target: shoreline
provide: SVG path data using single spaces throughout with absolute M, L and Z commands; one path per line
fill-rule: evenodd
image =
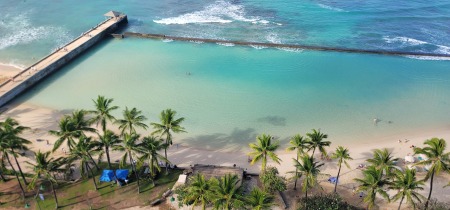
M 360 164 L 368 164 L 364 161 L 371 157 L 373 149 L 381 149 L 386 148 L 392 152 L 393 156 L 402 159 L 408 154 L 413 154 L 412 145 L 421 147 L 426 139 L 434 137 L 442 138 L 450 142 L 450 130 L 444 127 L 436 129 L 417 131 L 386 136 L 378 139 L 366 139 L 360 142 L 347 142 L 339 144 L 333 142 L 333 138 L 326 139 L 332 142 L 331 146 L 326 151 L 331 154 L 337 146 L 343 146 L 349 149 L 350 154 L 353 160 L 349 161 L 350 169 L 344 166 L 341 168 L 341 175 L 339 186 L 341 190 L 346 190 L 346 194 L 351 195 L 351 190 L 357 183 L 352 179 L 363 176 L 357 168 Z M 24 133 L 23 137 L 31 141 L 30 149 L 34 151 L 50 151 L 57 138 L 48 134 L 48 130 L 57 130 L 59 120 L 64 114 L 68 114 L 71 110 L 55 110 L 26 103 L 16 103 L 18 102 L 3 106 L 4 112 L 0 118 L 2 120 L 8 116 L 18 120 L 21 125 L 33 128 Z M 172 145 L 168 150 L 168 156 L 172 164 L 182 167 L 188 167 L 195 164 L 230 166 L 236 165 L 252 173 L 260 173 L 260 164 L 249 165 L 247 153 L 251 150 L 245 145 L 230 145 L 234 147 L 239 146 L 244 148 L 238 151 L 221 148 L 213 149 L 196 147 L 184 142 Z M 293 158 L 295 158 L 295 152 L 290 152 L 284 151 L 288 144 L 281 144 L 276 153 L 282 161 L 280 165 L 274 165 L 273 161 L 268 160 L 268 166 L 276 166 L 282 176 L 291 177 L 289 172 L 293 171 Z M 441 201 L 450 200 L 450 188 L 435 187 L 433 191 L 433 197 Z M 326 164 L 321 169 L 321 173 L 328 174 L 335 177 L 338 169 L 336 165 L 336 161 L 320 161 Z M 450 175 L 440 175 L 435 182 L 436 186 L 446 185 L 450 180 Z M 121 154 L 114 151 L 111 154 L 111 161 L 119 160 Z M 61 147 L 59 150 L 55 151 L 54 156 L 57 157 L 65 155 Z M 427 195 L 429 182 L 427 182 L 420 194 Z M 321 185 L 327 185 L 327 176 L 320 179 Z M 19 162 L 29 161 L 28 157 L 20 157 Z M 418 177 L 424 177 L 424 172 L 419 170 Z M 400 162 L 399 166 L 403 168 L 407 167 Z M 343 197 L 349 201 L 355 198 Z M 139 133 L 147 135 L 148 131 Z M 181 140 L 175 136 L 176 142 Z M 319 160 L 319 155 L 316 155 L 316 160 Z M 24 167 L 26 172 L 29 167 Z M 117 127 L 113 131 L 118 132 Z M 45 141 L 49 140 L 49 146 Z M 404 141 L 408 138 L 408 142 Z M 402 140 L 400 144 L 398 140 Z
M 11 77 L 12 77 L 19 73 L 19 72 L 23 70 L 18 66 L 7 64 L 0 63 L 0 83 Z

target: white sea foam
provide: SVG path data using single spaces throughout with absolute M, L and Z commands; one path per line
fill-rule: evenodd
M 262 49 L 268 48 L 267 47 L 259 45 L 249 45 L 252 47 L 259 50 Z
M 433 52 L 435 53 L 446 54 L 450 54 L 450 47 L 448 46 L 433 44 L 425 41 L 419 40 L 413 38 L 405 37 L 392 37 L 386 36 L 382 38 L 388 43 L 399 43 L 403 45 L 417 46 L 418 45 L 424 45 L 426 44 L 435 46 L 438 48 Z M 427 59 L 425 60 L 429 60 L 431 59 Z M 418 56 L 421 57 L 423 56 Z M 443 59 L 438 59 L 441 60 Z
M 303 52 L 303 49 L 296 48 L 282 47 L 281 48 L 277 48 L 277 49 L 285 51 L 290 52 L 300 53 Z
M 175 40 L 169 39 L 162 39 L 162 41 L 168 43 L 169 42 L 173 42 Z
M 230 47 L 235 46 L 235 44 L 231 43 L 229 43 L 217 42 L 218 46 L 219 45 Z
M 273 33 L 273 32 L 271 33 L 266 36 L 266 40 L 270 42 L 271 43 L 277 44 L 281 44 L 282 43 L 280 38 L 279 38 L 277 33 Z
M 234 21 L 239 21 L 257 23 L 266 24 L 270 22 L 257 17 L 246 17 L 246 13 L 244 8 L 242 5 L 238 5 L 222 0 L 218 0 L 212 4 L 205 7 L 204 9 L 190 13 L 185 14 L 175 17 L 164 18 L 159 20 L 152 20 L 156 23 L 163 24 L 180 24 L 203 23 L 230 23 Z
M 413 59 L 424 60 L 450 60 L 450 58 L 448 57 L 443 57 L 427 56 L 405 56 L 405 57 Z
M 9 63 L 0 63 L 0 66 L 8 66 L 18 69 L 22 70 L 26 68 L 27 67 L 21 64 L 17 64 L 15 60 L 12 60 L 14 61 L 10 61 Z
M 63 28 L 50 26 L 33 26 L 30 22 L 28 18 L 26 13 L 21 15 L 13 16 L 6 15 L 0 25 L 0 31 L 4 31 L 7 33 L 0 33 L 0 49 L 4 49 L 13 46 L 23 44 L 27 44 L 37 40 L 45 39 L 49 39 L 56 42 L 57 45 L 60 45 L 70 40 L 70 37 L 67 32 Z
M 339 8 L 333 7 L 323 4 L 320 4 L 319 2 L 318 6 L 325 9 L 336 11 L 341 12 L 345 12 L 344 10 Z
M 196 41 L 190 40 L 192 41 L 188 41 L 190 42 L 198 44 L 201 44 L 205 42 L 201 41 Z
M 394 37 L 384 36 L 383 39 L 384 40 L 388 43 L 399 43 L 413 45 L 418 45 L 427 44 L 427 42 L 411 38 L 407 37 Z

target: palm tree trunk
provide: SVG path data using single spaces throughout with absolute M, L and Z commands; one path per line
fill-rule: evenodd
M 316 147 L 314 147 L 313 150 L 312 157 L 314 157 L 314 152 L 315 154 Z
M 306 186 L 305 195 L 305 209 L 308 209 L 307 203 L 308 189 Z
M 15 155 L 16 154 L 14 150 L 15 149 L 12 149 L 13 155 L 14 158 L 17 165 L 22 178 L 23 178 L 25 185 L 29 185 L 28 184 L 21 169 L 21 168 Z
M 165 162 L 165 166 L 166 176 L 168 173 L 168 164 L 167 159 L 168 161 L 167 156 L 167 147 L 169 147 L 168 141 L 167 137 L 166 139 L 165 154 L 165 160 L 166 158 Z
M 89 157 L 93 163 L 97 170 L 101 170 L 100 169 L 97 164 L 96 164 L 94 159 L 92 157 L 89 152 L 87 153 Z
M 22 192 L 23 199 L 25 199 L 25 192 L 23 187 L 17 174 L 17 172 L 14 168 L 10 160 L 8 155 L 7 154 L 6 158 L 14 173 L 19 184 L 20 188 Z
M 7 181 L 3 174 L 3 172 L 0 172 L 0 176 L 3 181 L 6 182 Z
M 399 205 L 398 210 L 402 209 L 401 208 L 402 203 L 404 198 L 404 197 L 403 195 Z
M 107 158 L 109 169 L 112 170 L 112 166 L 110 161 L 109 148 L 110 147 L 105 146 L 105 150 Z
M 267 160 L 265 155 L 262 160 L 262 170 L 264 174 L 266 170 L 266 162 Z
M 296 190 L 297 183 L 298 179 L 298 169 L 296 166 L 296 170 L 295 174 L 296 178 L 295 176 L 294 188 L 292 189 Z M 297 153 L 296 161 L 298 162 L 299 154 Z
M 90 167 L 89 168 L 89 163 L 87 162 L 85 162 L 86 167 L 89 173 L 90 171 L 92 178 L 92 179 L 94 183 L 95 189 L 98 190 L 97 184 L 95 180 L 95 176 Z
M 430 200 L 432 192 L 433 184 L 433 182 L 435 170 L 433 169 L 431 176 L 430 185 L 430 190 L 427 200 L 425 204 L 425 210 L 428 209 L 429 200 Z
M 131 162 L 132 168 L 134 171 L 137 181 L 138 195 L 140 192 L 139 176 L 137 170 L 134 163 L 133 162 L 132 155 L 131 157 L 131 152 L 129 152 L 130 164 Z
M 334 193 L 336 193 L 337 189 L 337 184 L 338 182 L 341 169 L 341 164 L 339 164 L 339 168 L 336 180 L 334 189 Z
M 53 182 L 51 181 L 50 181 L 52 189 L 53 192 L 56 205 L 56 209 L 58 209 L 58 201 L 55 189 L 54 188 Z

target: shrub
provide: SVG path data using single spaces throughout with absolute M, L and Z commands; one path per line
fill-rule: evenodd
M 308 209 L 323 210 L 363 210 L 363 208 L 359 208 L 351 205 L 344 201 L 342 199 L 339 195 L 333 193 L 331 194 L 318 195 L 314 196 L 308 197 L 308 199 L 302 198 L 300 204 L 299 210 L 303 210 L 307 207 Z

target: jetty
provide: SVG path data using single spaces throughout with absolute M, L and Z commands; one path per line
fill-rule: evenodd
M 201 43 L 212 43 L 228 45 L 227 44 L 242 46 L 261 47 L 271 48 L 292 49 L 304 50 L 321 51 L 341 52 L 348 53 L 375 54 L 381 55 L 400 56 L 420 56 L 431 57 L 450 58 L 450 54 L 431 53 L 417 52 L 392 51 L 382 50 L 358 49 L 351 48 L 320 46 L 293 44 L 266 43 L 262 42 L 253 42 L 230 40 L 211 39 L 201 38 L 182 37 L 176 36 L 172 36 L 161 34 L 149 34 L 129 32 L 125 32 L 123 37 L 133 37 L 166 40 L 183 41 Z
M 122 26 L 128 24 L 127 15 L 116 11 L 111 11 L 103 15 L 107 18 L 102 22 L 93 27 L 76 38 L 38 61 L 8 80 L 0 84 L 0 108 L 29 88 L 67 64 L 75 58 L 85 52 L 86 50 L 102 40 L 106 37 L 109 36 Z

